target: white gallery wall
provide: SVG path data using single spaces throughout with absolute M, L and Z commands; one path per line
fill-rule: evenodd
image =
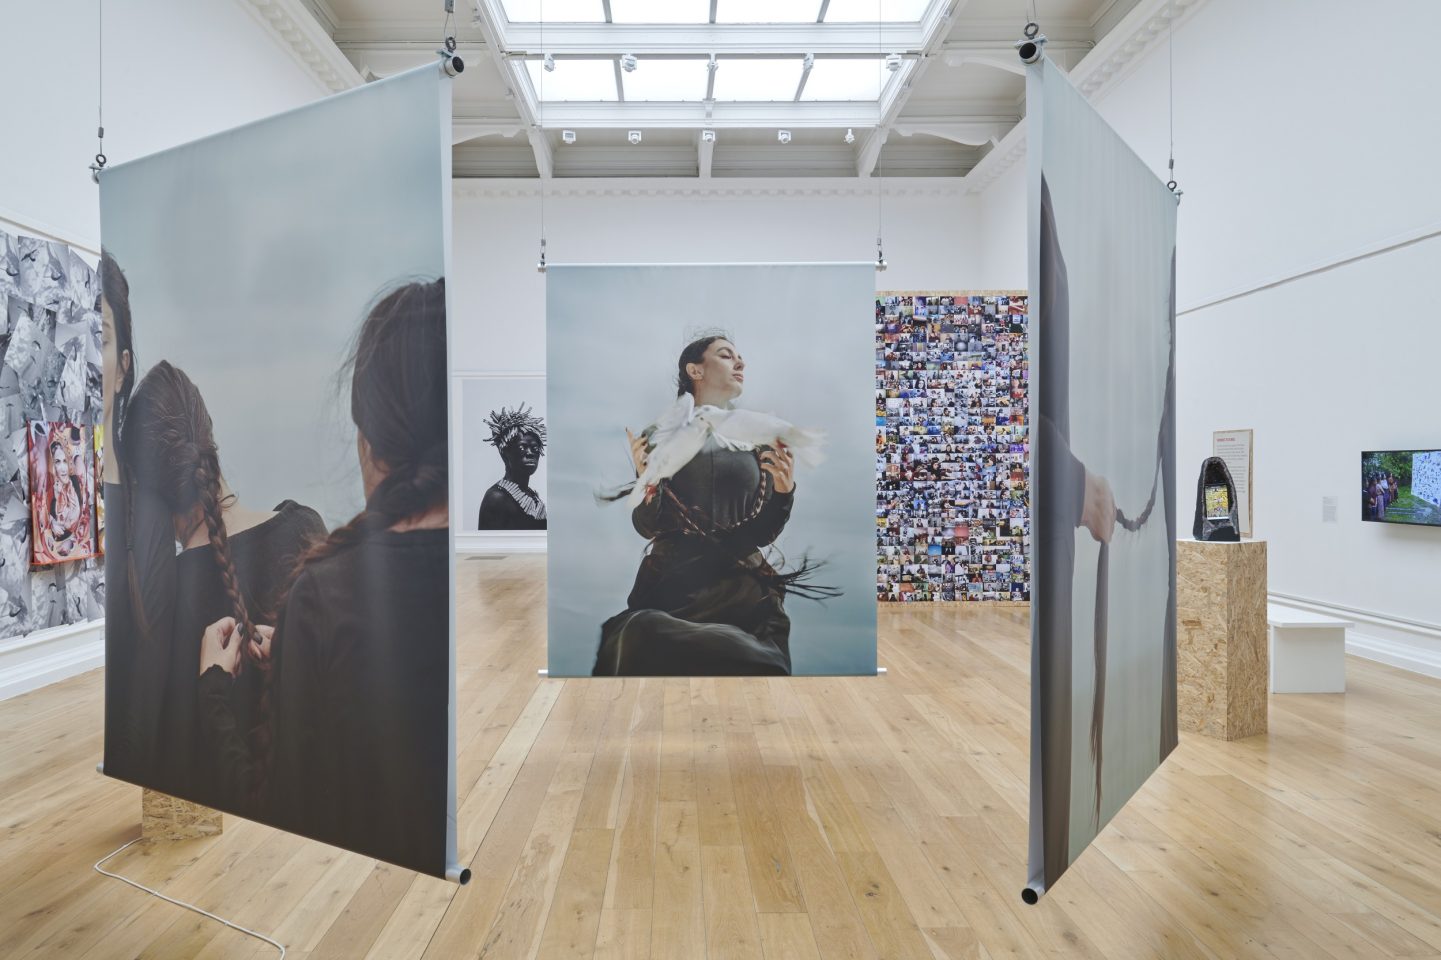
M 886 180 L 886 195 L 878 201 L 877 184 L 854 180 L 727 180 L 704 186 L 695 180 L 618 180 L 552 180 L 545 189 L 544 216 L 550 263 L 666 263 L 874 261 L 878 219 L 882 222 L 889 270 L 877 274 L 877 289 L 971 289 L 984 286 L 979 255 L 988 240 L 978 231 L 978 197 L 966 194 L 956 180 Z M 542 371 L 545 357 L 544 276 L 537 272 L 542 202 L 537 181 L 457 180 L 454 197 L 454 300 L 458 310 L 454 367 L 467 372 Z M 796 362 L 821 362 L 821 355 Z
M 1441 676 L 1441 529 L 1363 523 L 1360 519 L 1360 452 L 1365 449 L 1441 448 L 1441 269 L 1441 189 L 1435 188 L 1435 158 L 1441 151 L 1435 64 L 1415 52 L 1414 39 L 1441 32 L 1441 3 L 1395 0 L 1365 5 L 1329 0 L 1297 5 L 1236 0 L 1206 0 L 1180 22 L 1174 37 L 1176 175 L 1184 192 L 1178 227 L 1178 446 L 1182 529 L 1190 526 L 1191 483 L 1216 429 L 1255 428 L 1254 533 L 1268 542 L 1271 596 L 1353 619 L 1352 651 Z M 1166 172 L 1168 47 L 1159 40 L 1095 101 L 1101 112 L 1160 175 Z M 1005 241 L 1001 232 L 1025 211 L 1024 175 L 1015 168 L 994 182 L 981 201 L 986 235 L 1004 241 L 988 248 L 984 270 L 992 283 L 1016 282 L 1025 276 L 1024 231 Z M 1324 497 L 1337 498 L 1337 520 L 1323 521 Z
M 987 239 L 978 228 L 979 199 L 953 180 L 888 179 L 879 197 L 880 184 L 854 180 L 730 180 L 724 181 L 599 179 L 552 181 L 546 185 L 543 205 L 548 258 L 551 263 L 664 263 L 874 261 L 878 221 L 882 224 L 889 270 L 876 274 L 877 289 L 974 289 L 986 287 L 980 261 Z M 460 399 L 465 379 L 500 374 L 543 373 L 545 366 L 545 277 L 537 271 L 543 197 L 536 180 L 456 180 L 453 215 L 453 402 L 458 460 L 499 465 L 483 424 L 464 420 Z M 464 534 L 456 539 L 462 552 L 483 552 L 543 549 L 544 535 L 522 538 Z M 817 342 L 813 354 L 788 359 L 793 364 L 824 364 L 826 344 Z M 491 470 L 476 476 L 462 474 L 459 486 L 494 482 Z M 465 489 L 452 490 L 454 516 L 464 516 Z M 596 370 L 597 402 L 604 402 L 606 370 Z M 658 319 L 658 327 L 677 328 L 673 316 Z M 677 314 L 689 309 L 683 300 L 673 304 Z
M 250 0 L 104 0 L 105 151 L 112 165 L 306 103 L 329 92 L 276 41 Z M 48 235 L 94 251 L 99 247 L 98 192 L 87 169 L 96 151 L 98 9 L 95 0 L 78 3 L 5 1 L 0 19 L 0 60 L 8 89 L 0 105 L 0 218 L 17 232 Z

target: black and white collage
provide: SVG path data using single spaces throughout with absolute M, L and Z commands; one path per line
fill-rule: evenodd
M 0 639 L 103 617 L 104 579 L 97 555 L 103 511 L 97 500 L 96 465 L 99 446 L 93 427 L 100 422 L 102 365 L 98 274 L 64 243 L 0 232 Z M 49 513 L 32 509 L 31 461 L 48 466 L 52 453 L 65 483 L 56 485 L 58 504 Z M 52 554 L 35 550 L 36 520 L 41 522 Z M 33 451 L 32 424 L 38 428 L 40 452 Z
M 1028 523 L 1029 451 L 1027 330 L 1028 304 L 1025 295 L 913 294 L 882 294 L 876 302 L 877 599 L 892 602 L 1029 600 L 1030 529 Z

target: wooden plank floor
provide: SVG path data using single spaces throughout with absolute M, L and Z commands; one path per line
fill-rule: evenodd
M 1024 610 L 959 605 L 883 608 L 880 654 L 890 674 L 876 679 L 543 680 L 544 564 L 540 558 L 461 562 L 458 733 L 460 848 L 475 877 L 464 889 L 229 817 L 222 837 L 134 847 L 110 863 L 119 872 L 279 937 L 297 958 L 589 957 L 610 960 L 1081 957 L 1441 958 L 1441 683 L 1351 658 L 1348 694 L 1272 698 L 1270 735 L 1229 744 L 1183 735 L 1181 747 L 1038 907 L 1020 903 L 1027 847 L 1028 637 Z M 102 675 L 99 670 L 0 704 L 0 957 L 265 958 L 272 948 L 92 872 L 93 861 L 138 834 L 139 790 L 95 775 L 101 751 Z

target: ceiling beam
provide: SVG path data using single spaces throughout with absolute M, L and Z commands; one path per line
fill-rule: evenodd
M 554 171 L 554 157 L 549 143 L 540 124 L 538 106 L 531 98 L 529 79 L 524 73 L 524 64 L 507 62 L 501 46 L 493 32 L 490 22 L 485 18 L 477 18 L 476 24 L 481 29 L 486 47 L 507 89 L 507 96 L 514 104 L 526 131 L 533 153 L 538 173 L 542 180 L 551 179 Z
M 452 146 L 485 137 L 497 136 L 513 139 L 528 128 L 515 119 L 501 119 L 454 117 L 452 125 Z
M 877 104 L 869 102 L 780 101 L 774 102 L 717 102 L 693 101 L 671 102 L 646 101 L 612 102 L 576 102 L 551 101 L 532 106 L 534 116 L 546 129 L 618 129 L 774 128 L 780 126 L 800 129 L 821 128 L 825 129 L 868 128 L 876 125 L 880 116 Z M 517 106 L 527 102 L 525 95 L 517 94 Z
M 551 179 L 554 174 L 554 158 L 551 145 L 544 131 L 538 127 L 532 126 L 526 132 L 534 154 L 537 168 L 540 179 L 545 180 Z
M 866 137 L 857 153 L 856 164 L 857 176 L 863 178 L 871 176 L 879 161 L 881 151 L 889 136 L 891 126 L 900 115 L 915 85 L 938 55 L 955 16 L 969 0 L 952 0 L 940 6 L 935 16 L 928 22 L 921 59 L 917 61 L 903 61 L 892 82 L 882 95 L 879 105 L 880 114 L 876 128 Z
M 982 146 L 998 141 L 1009 131 L 1017 120 L 980 122 L 956 120 L 938 121 L 903 118 L 892 124 L 891 129 L 905 138 L 918 134 L 933 136 L 968 146 Z

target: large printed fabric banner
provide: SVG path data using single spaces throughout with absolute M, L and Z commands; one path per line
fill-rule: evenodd
M 447 301 L 450 81 L 429 66 L 106 171 L 101 177 L 106 519 L 106 775 L 441 877 L 455 864 L 452 545 L 449 521 Z
M 552 266 L 547 273 L 548 557 L 549 668 L 551 676 L 762 675 L 875 674 L 876 608 L 874 552 L 874 266 L 867 264 L 831 265 Z
M 1027 71 L 1030 216 L 1034 410 L 1037 418 L 1033 452 L 1032 759 L 1028 901 L 1048 889 L 1176 746 L 1175 602 L 1174 279 L 1176 200 L 1053 64 L 1044 60 Z

